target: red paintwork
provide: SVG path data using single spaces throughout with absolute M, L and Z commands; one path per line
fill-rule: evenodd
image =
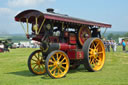
M 59 38 L 58 37 L 50 36 L 49 38 L 51 43 L 59 43 Z
M 70 44 L 76 44 L 76 41 L 72 40 L 70 40 Z
M 77 40 L 76 39 L 76 35 L 72 34 L 70 34 L 69 39 L 69 43 L 72 44 L 76 44 Z
M 70 60 L 71 59 L 84 59 L 84 55 L 83 51 L 72 50 L 68 50 L 67 53 L 67 54 Z
M 15 21 L 19 21 L 19 18 L 15 18 Z
M 76 49 L 76 45 L 69 45 L 66 43 L 60 43 L 59 46 L 60 44 L 60 48 L 59 49 L 64 51 L 72 49 Z
M 83 51 L 77 51 L 76 54 L 76 59 L 84 59 L 84 55 Z
M 76 51 L 74 50 L 69 50 L 67 53 L 67 54 L 70 60 L 71 59 L 76 59 Z
M 39 35 L 34 37 L 31 39 L 34 40 L 41 42 L 41 39 L 44 37 Z
M 73 26 L 71 26 L 70 27 L 70 23 L 72 25 L 72 24 L 79 26 L 87 25 L 88 26 L 100 27 L 111 28 L 111 25 L 110 24 L 106 24 L 92 21 L 86 20 L 81 19 L 68 16 L 62 15 L 63 14 L 49 13 L 43 13 L 37 10 L 26 10 L 20 13 L 16 16 L 15 17 L 15 21 L 27 22 L 26 21 L 27 18 L 28 20 L 28 22 L 31 23 L 35 22 L 35 18 L 38 17 L 38 21 L 41 22 L 45 19 L 49 21 L 49 20 L 56 23 L 57 24 L 61 22 L 62 23 L 64 23 L 64 25 L 69 25 L 69 27 L 69 28 Z M 65 42 L 67 43 L 59 43 L 59 38 L 55 37 L 48 37 L 50 38 L 50 42 L 53 43 L 57 43 L 58 48 L 57 47 L 57 51 L 58 49 L 64 51 L 66 52 L 70 60 L 71 59 L 84 59 L 84 54 L 82 50 L 82 49 L 77 51 L 77 38 L 76 34 L 68 33 L 70 32 L 65 32 L 64 34 L 64 38 L 68 40 L 68 41 Z M 41 40 L 43 37 L 43 35 L 38 35 L 40 36 L 35 36 L 31 39 L 41 42 Z M 82 32 L 80 36 L 81 38 L 83 37 Z M 27 38 L 29 38 L 29 35 L 27 35 Z M 83 42 L 84 42 L 84 40 L 80 41 Z M 39 33 L 42 34 L 44 33 Z M 79 30 L 79 27 L 78 28 Z M 56 41 L 58 42 L 55 42 Z

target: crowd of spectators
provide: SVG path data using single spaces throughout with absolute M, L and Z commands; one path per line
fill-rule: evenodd
M 104 40 L 105 50 L 106 52 L 110 52 L 110 50 L 111 48 L 113 52 L 116 52 L 117 46 L 117 42 L 116 44 L 115 40 Z
M 113 53 L 114 52 L 116 52 L 117 46 L 118 45 L 115 40 L 104 40 L 105 50 L 106 52 L 110 52 L 112 48 Z M 122 47 L 122 49 L 125 53 L 126 49 L 126 43 L 124 39 L 123 38 L 121 43 Z

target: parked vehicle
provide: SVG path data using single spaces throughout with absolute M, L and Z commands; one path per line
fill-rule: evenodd
M 30 71 L 34 74 L 38 75 L 43 74 L 47 72 L 48 74 L 51 78 L 60 78 L 65 76 L 69 70 L 69 68 L 74 69 L 79 68 L 80 64 L 84 64 L 85 68 L 89 71 L 93 72 L 98 71 L 102 69 L 105 61 L 105 50 L 104 45 L 102 41 L 97 35 L 98 35 L 98 31 L 96 31 L 100 28 L 111 28 L 111 25 L 92 21 L 85 20 L 68 16 L 69 15 L 66 15 L 55 13 L 53 9 L 47 9 L 48 13 L 44 13 L 37 10 L 26 10 L 22 12 L 15 16 L 15 21 L 20 22 L 26 34 L 27 38 L 30 39 L 38 41 L 40 46 L 40 49 L 35 51 L 29 56 L 28 61 L 28 67 Z M 25 28 L 23 24 L 21 23 L 26 23 L 27 29 L 26 31 L 24 28 Z M 32 27 L 30 28 L 29 26 L 31 23 Z M 31 33 L 30 31 L 31 28 Z

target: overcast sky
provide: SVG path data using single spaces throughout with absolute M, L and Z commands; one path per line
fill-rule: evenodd
M 24 10 L 30 9 L 34 9 L 39 10 L 43 12 L 44 12 L 46 8 L 54 8 L 56 12 L 60 13 L 67 14 L 70 16 L 76 17 L 89 20 L 101 22 L 108 23 L 112 24 L 112 28 L 107 31 L 127 31 L 128 33 L 128 0 L 0 0 L 0 33 L 7 33 L 12 34 L 19 33 L 23 33 L 23 31 L 19 23 L 18 23 L 14 21 L 14 16 L 15 18 L 16 14 Z

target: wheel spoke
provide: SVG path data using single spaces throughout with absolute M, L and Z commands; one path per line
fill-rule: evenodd
M 93 49 L 92 48 L 88 48 L 90 49 L 89 53 L 92 54 L 93 53 Z
M 31 65 L 38 64 L 36 63 L 31 63 Z
M 45 69 L 45 65 L 44 64 L 40 65 Z
M 89 55 L 89 60 L 90 64 L 91 62 L 93 58 L 94 57 L 90 57 Z
M 58 70 L 62 73 L 64 72 L 59 68 Z
M 55 62 L 56 60 L 53 55 L 52 58 Z
M 92 64 L 95 66 L 93 67 L 96 67 L 96 63 Z
M 90 58 L 94 57 L 92 56 L 94 55 L 89 55 Z
M 62 64 L 67 64 L 67 62 L 63 62 Z
M 99 59 L 96 58 L 96 61 L 99 62 Z
M 42 57 L 39 52 L 38 55 L 39 60 L 41 60 L 42 60 Z M 40 58 L 41 58 L 41 59 L 40 59 Z
M 99 52 L 97 53 L 99 54 L 103 54 L 103 51 Z
M 33 68 L 34 70 L 36 66 L 39 66 L 36 64 Z
M 94 58 L 92 58 L 90 64 L 93 64 L 94 62 Z
M 34 59 L 30 59 L 32 60 L 36 62 L 38 61 Z
M 54 70 L 53 75 L 55 75 L 56 71 L 57 70 Z
M 89 48 L 89 50 L 94 50 L 91 48 Z
M 98 63 L 99 67 L 102 63 L 102 61 L 99 60 Z
M 66 67 L 62 66 L 61 67 L 61 68 L 66 69 Z
M 96 58 L 94 58 L 94 64 L 96 64 Z
M 36 54 L 34 55 L 37 59 L 38 61 L 39 59 L 39 55 L 38 58 Z
M 56 66 L 50 70 L 50 72 L 54 71 L 56 68 Z
M 38 55 L 39 56 L 41 56 L 39 52 Z
M 95 45 L 96 49 L 98 47 L 100 43 L 98 42 L 96 46 Z
M 44 62 L 43 56 L 42 58 L 41 56 L 41 61 Z
M 58 59 L 59 61 L 62 55 L 61 53 L 60 56 L 59 55 Z
M 56 65 L 48 65 L 48 67 L 51 67 Z
M 60 62 L 61 63 L 65 60 L 67 59 L 63 58 Z
M 51 58 L 49 61 L 50 63 L 54 63 L 54 62 Z
M 38 67 L 38 71 L 39 69 L 41 73 L 41 68 L 39 64 Z
M 92 47 L 96 48 L 94 41 L 92 44 Z

